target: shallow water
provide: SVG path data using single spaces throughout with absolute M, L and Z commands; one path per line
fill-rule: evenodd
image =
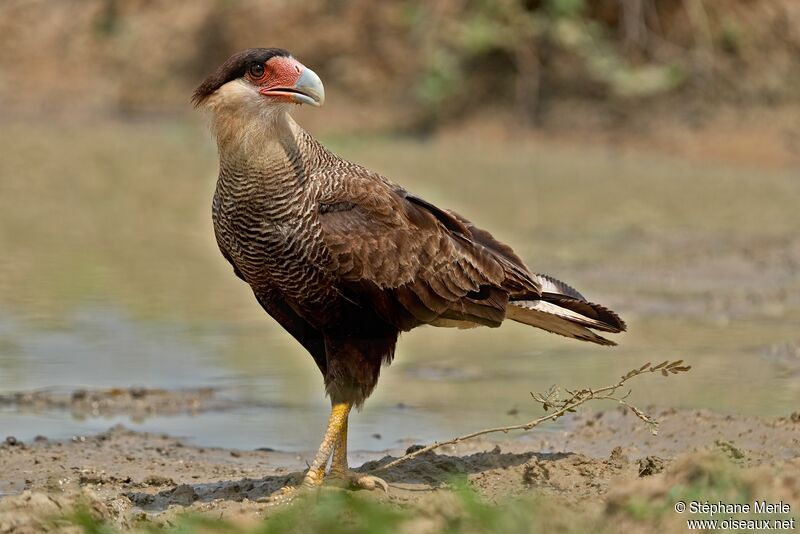
M 568 147 L 461 140 L 422 142 L 401 139 L 328 139 L 339 153 L 380 171 L 432 202 L 460 211 L 514 247 L 536 271 L 553 274 L 622 314 L 630 327 L 615 350 L 591 346 L 516 325 L 469 331 L 427 328 L 403 335 L 395 363 L 384 371 L 379 387 L 361 414 L 352 417 L 350 438 L 353 449 L 378 450 L 413 441 L 428 441 L 493 425 L 521 422 L 538 414 L 528 394 L 558 384 L 568 387 L 602 386 L 646 362 L 682 358 L 695 367 L 690 374 L 666 379 L 652 375 L 632 384 L 634 402 L 778 416 L 797 409 L 800 387 L 800 174 L 796 169 L 758 169 L 586 146 Z M 0 430 L 25 441 L 39 434 L 59 438 L 98 431 L 118 422 L 137 428 L 186 436 L 201 444 L 305 451 L 316 448 L 327 413 L 319 375 L 311 359 L 260 310 L 246 287 L 233 276 L 214 245 L 208 209 L 216 171 L 215 148 L 197 123 L 170 123 L 37 129 L 13 124 L 0 133 L 0 363 L 0 393 L 43 388 L 141 386 L 169 388 L 210 385 L 260 406 L 230 412 L 130 421 L 124 418 L 76 420 L 59 413 L 34 414 L 0 410 Z

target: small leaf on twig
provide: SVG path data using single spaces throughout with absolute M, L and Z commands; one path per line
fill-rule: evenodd
M 559 397 L 558 386 L 552 385 L 545 394 L 539 394 L 531 392 L 531 396 L 539 403 L 542 404 L 543 409 L 547 411 L 559 403 Z

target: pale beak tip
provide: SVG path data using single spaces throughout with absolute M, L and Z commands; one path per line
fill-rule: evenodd
M 316 107 L 320 107 L 324 104 L 325 98 L 325 91 L 321 80 L 317 74 L 309 68 L 305 68 L 295 84 L 294 89 L 300 93 L 298 96 L 299 103 L 305 103 Z

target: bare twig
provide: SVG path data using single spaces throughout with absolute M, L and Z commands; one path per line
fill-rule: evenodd
M 684 6 L 697 43 L 695 55 L 696 68 L 701 68 L 703 75 L 708 77 L 713 74 L 711 67 L 713 66 L 714 52 L 713 35 L 710 24 L 710 20 L 703 0 L 684 0 Z
M 625 45 L 632 49 L 642 53 L 647 49 L 649 31 L 647 26 L 644 0 L 620 0 L 623 17 L 623 22 L 622 26 Z
M 616 395 L 617 391 L 624 386 L 626 382 L 637 376 L 648 373 L 660 372 L 665 377 L 670 375 L 689 371 L 691 366 L 683 364 L 683 360 L 678 360 L 673 362 L 665 361 L 654 366 L 649 362 L 637 369 L 633 369 L 620 378 L 617 383 L 596 389 L 582 389 L 574 391 L 565 390 L 569 396 L 563 400 L 559 398 L 559 389 L 553 385 L 545 394 L 530 393 L 534 400 L 539 403 L 546 412 L 553 411 L 545 415 L 522 424 L 512 425 L 481 430 L 445 441 L 437 442 L 394 460 L 385 465 L 375 468 L 375 471 L 389 469 L 410 460 L 415 457 L 447 445 L 452 445 L 488 434 L 518 430 L 527 431 L 547 421 L 555 420 L 570 412 L 574 412 L 576 408 L 591 400 L 612 400 L 629 409 L 638 417 L 647 424 L 653 434 L 657 433 L 658 422 L 653 419 L 641 410 L 627 402 L 630 391 L 622 395 Z

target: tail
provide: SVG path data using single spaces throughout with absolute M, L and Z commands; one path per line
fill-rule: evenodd
M 613 347 L 616 343 L 597 334 L 593 330 L 616 333 L 627 330 L 624 321 L 612 311 L 600 305 L 588 302 L 579 292 L 564 283 L 545 275 L 534 275 L 543 288 L 540 299 L 528 299 L 509 302 L 506 311 L 506 318 L 543 329 L 563 336 Z

